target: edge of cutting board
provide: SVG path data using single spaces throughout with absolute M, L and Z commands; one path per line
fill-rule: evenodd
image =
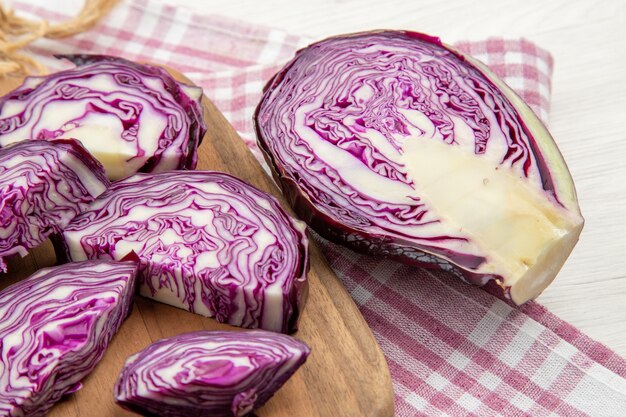
M 316 245 L 311 241 L 310 248 L 309 296 L 299 323 L 299 330 L 294 336 L 306 342 L 313 350 L 307 361 L 265 406 L 254 412 L 259 417 L 392 417 L 394 412 L 394 399 L 389 371 L 384 357 L 368 326 L 351 297 L 331 269 Z M 57 404 L 47 416 L 52 417 L 115 417 L 135 415 L 115 405 L 113 399 L 113 385 L 126 357 L 144 348 L 153 341 L 180 333 L 202 329 L 227 329 L 231 327 L 203 317 L 137 296 L 132 312 L 110 344 L 103 359 L 96 368 L 83 382 L 83 388 Z M 277 197 L 283 206 L 293 215 L 277 187 L 267 175 L 230 124 L 209 100 L 204 99 L 205 114 L 209 129 L 199 149 L 198 169 L 215 170 L 228 172 Z M 1 278 L 0 289 L 27 276 L 39 268 L 52 265 L 55 259 L 51 244 L 47 241 L 25 258 L 8 259 L 10 273 Z M 22 79 L 6 78 L 0 81 L 0 94 L 18 86 Z

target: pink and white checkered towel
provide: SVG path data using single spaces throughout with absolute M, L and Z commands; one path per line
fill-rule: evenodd
M 401 265 L 391 261 L 361 255 L 318 239 L 334 270 L 353 296 L 384 352 L 392 374 L 397 416 L 496 416 L 626 416 L 626 361 L 534 302 L 517 310 L 479 289 L 465 285 L 452 276 Z M 212 15 L 199 15 L 152 0 L 125 1 L 92 31 L 65 41 L 40 40 L 32 49 L 53 70 L 62 64 L 49 57 L 54 53 L 90 52 L 120 55 L 131 59 L 161 62 L 181 70 L 204 88 L 207 95 L 220 108 L 251 148 L 258 155 L 252 132 L 251 117 L 265 81 L 309 39 Z M 482 42 L 465 42 L 455 45 L 485 62 L 527 101 L 543 120 L 547 119 L 552 62 L 549 54 L 528 41 L 492 39 Z M 23 13 L 45 17 L 52 20 L 63 18 L 57 11 L 68 10 L 67 0 L 14 0 L 14 6 Z

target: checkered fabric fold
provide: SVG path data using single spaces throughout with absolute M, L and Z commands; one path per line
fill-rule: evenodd
M 392 374 L 398 416 L 497 416 L 626 416 L 626 362 L 612 351 L 556 317 L 539 304 L 531 303 L 521 308 L 514 308 L 478 288 L 468 286 L 448 274 L 414 268 L 383 259 L 361 255 L 316 237 L 335 271 L 353 297 L 383 350 Z M 119 55 L 130 59 L 164 63 L 184 72 L 199 85 L 239 132 L 254 153 L 259 156 L 253 136 L 251 118 L 264 84 L 299 48 L 309 43 L 311 39 L 214 15 L 201 15 L 152 0 L 124 1 L 100 24 L 90 32 L 63 41 L 40 40 L 31 49 L 51 69 L 60 69 L 65 64 L 50 57 L 54 54 L 83 52 Z M 482 42 L 462 42 L 455 46 L 486 63 L 526 100 L 543 120 L 547 121 L 552 65 L 550 54 L 527 40 L 490 39 Z M 78 10 L 67 5 L 75 0 L 22 0 L 12 2 L 19 12 L 55 20 L 65 17 L 58 10 Z

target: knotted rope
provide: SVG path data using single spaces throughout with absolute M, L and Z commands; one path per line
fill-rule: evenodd
M 46 20 L 33 20 L 18 16 L 10 9 L 0 2 L 0 77 L 11 75 L 20 76 L 44 74 L 48 72 L 46 67 L 33 58 L 22 52 L 24 48 L 39 38 L 55 39 L 68 37 L 87 30 L 93 26 L 117 4 L 119 0 L 85 0 L 82 9 L 75 17 L 63 22 L 52 24 Z

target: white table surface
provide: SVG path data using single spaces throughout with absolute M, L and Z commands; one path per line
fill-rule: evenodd
M 554 313 L 626 357 L 626 42 L 626 2 L 622 0 L 528 0 L 520 1 L 498 0 L 469 1 L 455 0 L 394 1 L 371 0 L 277 0 L 269 1 L 247 0 L 164 0 L 169 3 L 180 5 L 205 13 L 216 13 L 250 22 L 283 29 L 292 33 L 321 38 L 335 34 L 372 29 L 394 28 L 420 31 L 441 37 L 445 42 L 452 43 L 459 40 L 478 40 L 489 36 L 524 37 L 551 51 L 555 59 L 550 128 L 573 174 L 586 225 L 577 246 L 555 281 L 537 300 Z

